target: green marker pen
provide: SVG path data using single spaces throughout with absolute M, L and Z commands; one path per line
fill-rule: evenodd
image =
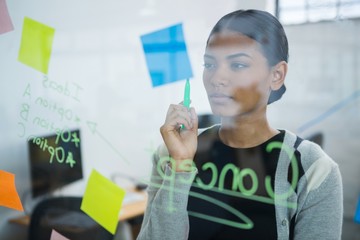
M 184 93 L 183 105 L 188 108 L 190 107 L 190 83 L 188 78 L 186 81 Z M 184 125 L 181 125 L 181 129 L 184 129 L 185 128 Z
M 190 107 L 190 83 L 188 78 L 186 81 L 184 95 L 183 105 L 188 108 Z

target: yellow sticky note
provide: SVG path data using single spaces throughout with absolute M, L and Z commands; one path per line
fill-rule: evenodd
M 1 170 L 0 171 L 0 205 L 3 206 L 17 210 L 22 211 L 24 212 L 23 207 L 16 189 L 15 182 L 15 175 L 11 173 Z
M 19 61 L 45 74 L 49 73 L 48 72 L 48 68 L 52 49 L 52 45 L 55 32 L 55 29 L 27 17 L 25 17 L 24 20 L 22 34 L 21 44 L 18 57 Z
M 83 211 L 107 230 L 111 233 L 115 234 L 118 222 L 118 218 L 121 207 L 125 194 L 125 190 L 121 188 L 100 174 L 100 173 L 93 169 L 89 178 L 85 192 L 83 198 L 81 206 L 81 210 Z

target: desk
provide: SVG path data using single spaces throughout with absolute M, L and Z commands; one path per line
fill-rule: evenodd
M 145 197 L 143 199 L 135 202 L 133 202 L 126 204 L 123 205 L 120 211 L 119 220 L 120 221 L 128 220 L 128 219 L 144 214 L 146 208 L 147 200 L 147 194 L 144 190 L 140 193 Z
M 143 200 L 138 201 L 125 204 L 123 204 L 122 208 L 121 208 L 119 217 L 119 221 L 124 221 L 134 217 L 142 215 L 145 211 L 146 206 L 147 202 L 147 194 L 144 190 L 138 193 L 140 193 L 144 196 Z M 12 223 L 27 226 L 31 225 L 30 224 L 30 216 L 28 215 L 24 215 L 26 216 L 22 216 L 15 218 L 9 219 L 9 222 Z

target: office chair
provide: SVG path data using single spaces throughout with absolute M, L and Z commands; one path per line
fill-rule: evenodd
M 66 237 L 72 240 L 81 240 L 85 239 L 94 240 L 112 240 L 114 236 L 101 226 L 81 210 L 80 209 L 82 198 L 80 197 L 54 197 L 52 198 L 48 198 L 43 200 L 36 205 L 31 215 L 28 239 L 31 240 L 49 240 L 53 229 L 65 237 Z
M 320 147 L 323 147 L 324 137 L 323 133 L 321 132 L 316 132 L 312 134 L 311 135 L 306 137 L 305 139 L 306 139 L 313 142 L 317 143 Z
M 198 128 L 206 128 L 212 126 L 212 125 L 220 123 L 221 121 L 220 117 L 209 113 L 210 114 L 199 114 L 198 117 Z

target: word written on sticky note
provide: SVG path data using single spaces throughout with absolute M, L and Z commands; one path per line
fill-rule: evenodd
M 141 40 L 149 73 L 152 81 L 152 86 L 155 87 L 162 85 L 189 78 L 193 76 L 192 70 L 183 33 L 183 26 L 182 23 L 147 34 L 141 36 Z
M 0 205 L 6 207 L 20 211 L 24 211 L 23 207 L 16 189 L 15 182 L 15 175 L 11 173 L 1 170 L 0 171 Z
M 51 236 L 50 240 L 69 240 L 69 239 L 65 237 L 56 231 L 54 230 L 52 230 Z
M 0 0 L 0 34 L 6 33 L 11 31 L 14 29 L 13 24 L 10 17 L 7 6 L 6 1 L 7 0 Z
M 118 218 L 119 214 L 125 194 L 125 190 L 121 188 L 93 169 L 89 178 L 85 192 L 83 198 L 81 206 L 81 210 L 83 211 L 102 226 L 108 231 L 113 234 L 115 234 L 118 222 Z
M 29 66 L 47 75 L 52 49 L 53 40 L 55 32 L 55 29 L 25 16 L 24 20 L 22 34 L 21 44 L 19 53 L 18 60 L 24 64 Z

